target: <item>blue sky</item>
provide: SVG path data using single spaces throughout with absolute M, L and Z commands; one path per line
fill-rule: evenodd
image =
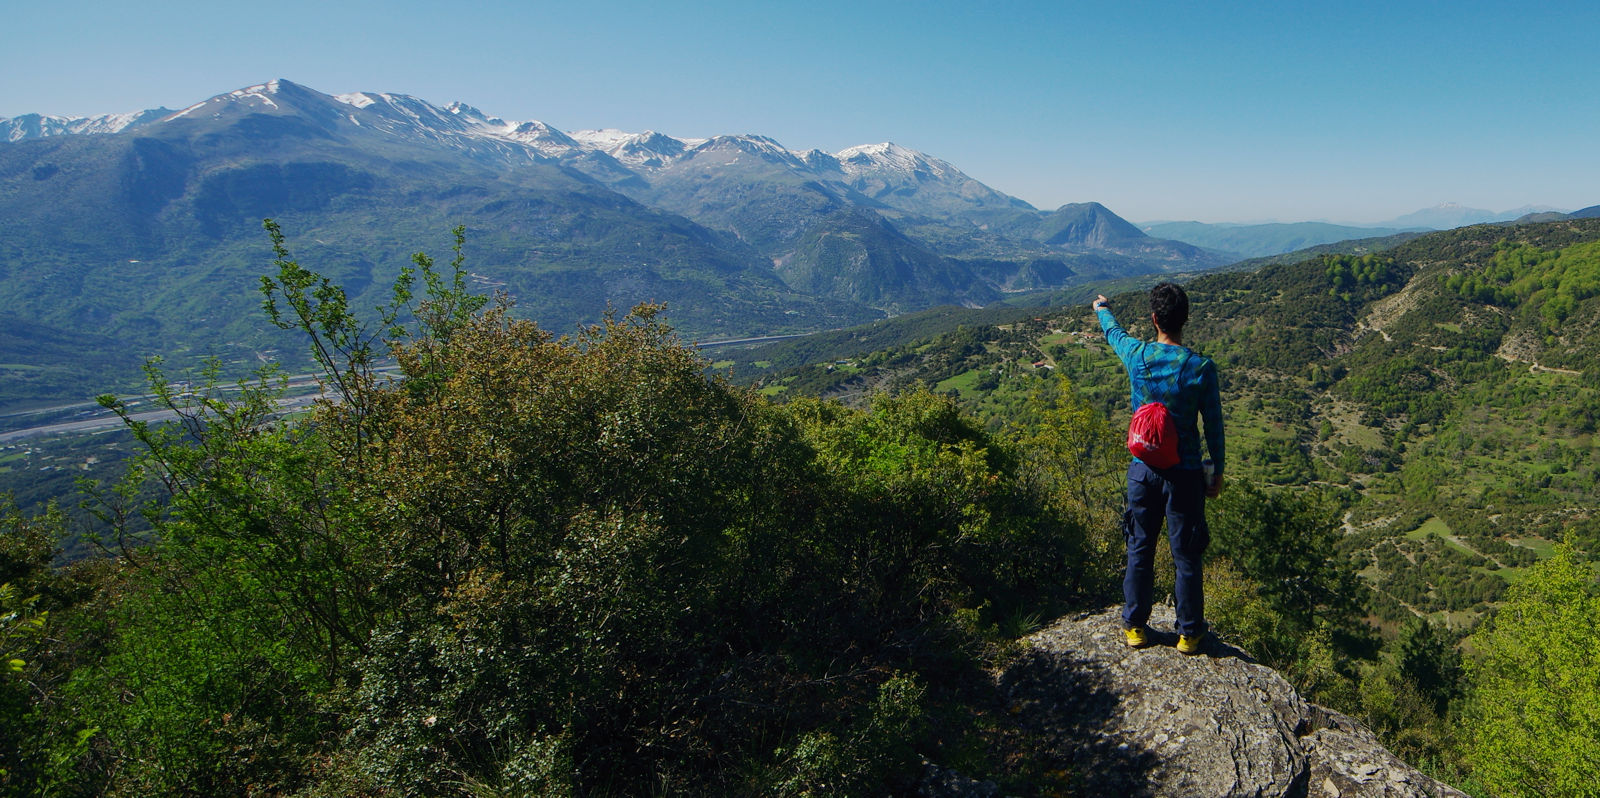
M 796 150 L 892 141 L 940 157 L 994 188 L 1049 209 L 1068 202 L 1099 201 L 1128 219 L 1377 221 L 1447 201 L 1498 211 L 1531 204 L 1574 209 L 1600 203 L 1600 3 L 1358 2 L 1341 4 L 1154 2 L 869 2 L 491 2 L 451 5 L 396 0 L 346 3 L 56 0 L 12 5 L 0 53 L 0 117 L 32 112 L 74 115 L 186 105 L 246 85 L 283 77 L 331 94 L 359 90 L 407 93 L 440 105 L 458 99 L 509 120 L 539 119 L 563 129 L 610 127 L 692 137 L 728 133 L 763 133 Z

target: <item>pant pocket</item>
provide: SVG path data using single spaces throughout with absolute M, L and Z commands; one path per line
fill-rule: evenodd
M 1185 531 L 1180 544 L 1183 548 L 1185 553 L 1191 556 L 1200 556 L 1208 549 L 1210 540 L 1209 524 L 1202 518 L 1196 523 L 1191 524 Z

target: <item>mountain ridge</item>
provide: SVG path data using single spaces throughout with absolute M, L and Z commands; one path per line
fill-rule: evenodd
M 489 115 L 458 100 L 442 108 L 406 94 L 361 91 L 329 96 L 282 78 L 217 95 L 160 118 L 142 122 L 142 128 L 194 116 L 220 118 L 226 114 L 282 112 L 274 97 L 283 98 L 326 124 L 366 124 L 350 114 L 341 115 L 335 103 L 368 113 L 387 132 L 426 139 L 512 160 L 550 158 L 609 184 L 617 167 L 653 174 L 712 151 L 734 149 L 775 163 L 823 182 L 838 182 L 837 193 L 863 197 L 880 204 L 875 207 L 912 215 L 1006 213 L 1042 214 L 1029 203 L 987 187 L 945 161 L 889 142 L 851 146 L 836 153 L 789 150 L 769 137 L 753 134 L 681 139 L 653 131 L 630 133 L 613 129 L 564 132 L 537 120 L 516 122 Z M 110 134 L 122 131 L 107 126 L 73 125 L 23 130 L 0 118 L 0 130 L 20 141 L 64 135 Z M 1044 244 L 1096 244 L 1100 239 L 1083 240 L 1044 236 Z M 1119 238 L 1138 238 L 1144 235 L 1118 217 Z M 490 146 L 484 153 L 483 142 L 497 142 L 527 149 L 523 154 Z M 1182 257 L 1201 257 L 1198 252 L 1186 251 Z M 939 190 L 930 201 L 930 186 Z
M 1393 235 L 1411 231 L 1399 228 L 1379 227 L 1364 227 L 1317 222 L 1246 224 L 1211 224 L 1196 222 L 1162 222 L 1139 224 L 1140 229 L 1152 236 L 1182 241 L 1195 245 L 1237 254 L 1241 259 L 1275 256 L 1325 244 Z
M 911 174 L 924 170 L 939 176 L 971 180 L 948 162 L 887 142 L 852 146 L 831 154 L 819 150 L 791 151 L 769 137 L 756 134 L 715 136 L 707 138 L 679 138 L 651 130 L 634 133 L 613 129 L 585 129 L 565 132 L 539 120 L 511 121 L 490 115 L 464 102 L 454 101 L 441 108 L 413 96 L 387 92 L 356 91 L 330 97 L 359 110 L 390 109 L 389 120 L 397 123 L 396 113 L 417 123 L 429 119 L 461 134 L 525 144 L 536 141 L 541 154 L 557 158 L 574 148 L 603 153 L 632 166 L 660 168 L 703 148 L 729 145 L 762 149 L 794 159 L 795 164 L 810 166 L 818 153 L 829 160 L 824 162 L 853 177 L 892 170 Z M 217 95 L 177 111 L 160 108 L 129 113 L 74 117 L 26 114 L 13 118 L 0 117 L 0 135 L 12 142 L 63 135 L 105 135 L 203 113 L 210 107 L 214 117 L 232 103 L 277 109 L 273 96 L 303 94 L 307 87 L 281 78 Z M 1007 197 L 1006 202 L 1032 209 L 1025 201 Z M 984 186 L 993 195 L 1004 196 Z
M 791 151 L 769 137 L 751 134 L 683 140 L 655 132 L 562 131 L 539 121 L 510 121 L 459 101 L 441 107 L 405 94 L 366 91 L 332 95 L 279 78 L 218 94 L 180 109 L 30 126 L 0 122 L 0 303 L 17 318 L 13 330 L 124 336 L 135 351 L 231 352 L 225 360 L 241 368 L 274 350 L 275 333 L 251 310 L 258 269 L 270 262 L 259 227 L 262 218 L 278 219 L 297 255 L 314 260 L 369 307 L 412 247 L 441 247 L 444 232 L 465 221 L 476 281 L 511 292 L 523 313 L 558 331 L 600 319 L 606 308 L 659 300 L 685 335 L 719 338 L 824 330 L 945 303 L 979 306 L 1004 294 L 1102 278 L 1222 266 L 1225 259 L 1184 244 L 1149 238 L 1097 203 L 1075 222 L 985 187 L 945 161 L 890 143 L 852 147 L 837 154 Z M 67 374 L 76 364 L 40 360 L 16 340 L 0 360 Z M 20 394 L 57 378 L 31 385 L 19 372 L 9 391 Z

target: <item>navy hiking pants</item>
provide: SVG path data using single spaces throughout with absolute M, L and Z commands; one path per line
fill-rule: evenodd
M 1203 470 L 1178 468 L 1157 470 L 1136 459 L 1130 464 L 1127 474 L 1127 504 L 1124 516 L 1124 535 L 1127 544 L 1123 620 L 1127 627 L 1145 626 L 1151 614 L 1156 544 L 1164 521 L 1176 571 L 1175 594 L 1177 630 L 1180 634 L 1195 637 L 1205 634 L 1201 560 L 1210 539 L 1205 513 L 1205 487 Z

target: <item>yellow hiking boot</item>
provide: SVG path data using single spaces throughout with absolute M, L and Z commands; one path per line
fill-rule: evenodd
M 1142 626 L 1125 628 L 1126 643 L 1130 648 L 1141 648 L 1147 646 L 1149 642 L 1148 636 L 1146 628 Z
M 1181 653 L 1187 655 L 1193 655 L 1202 653 L 1204 649 L 1205 635 L 1203 634 L 1195 636 L 1180 635 L 1176 648 Z

